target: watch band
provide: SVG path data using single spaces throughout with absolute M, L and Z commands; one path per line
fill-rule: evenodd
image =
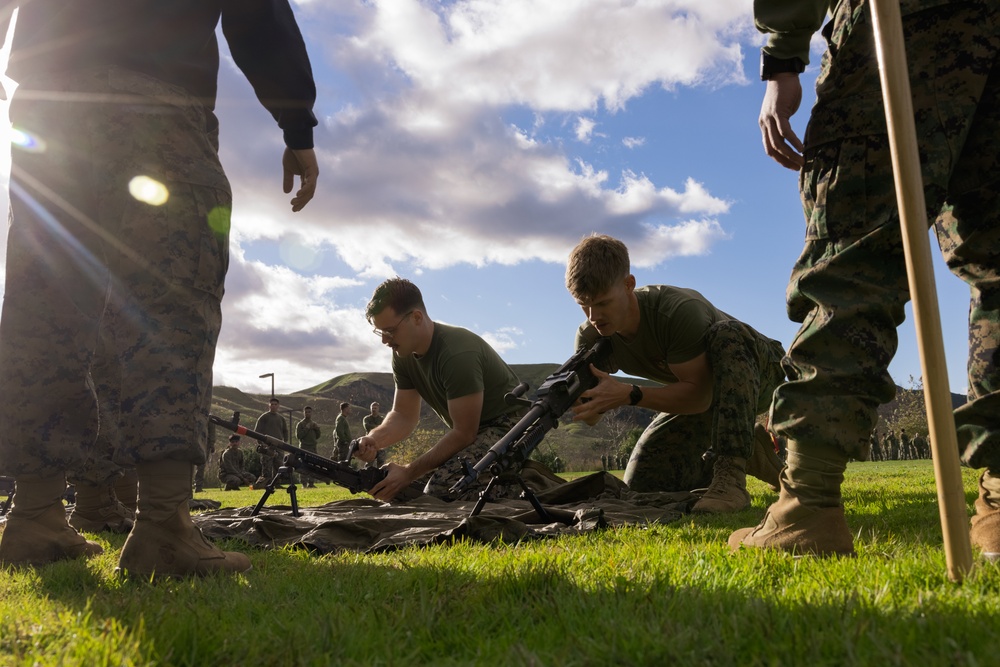
M 802 73 L 805 69 L 805 64 L 800 58 L 796 57 L 786 59 L 773 57 L 762 50 L 760 62 L 760 75 L 762 81 L 770 80 L 775 74 L 782 73 Z
M 632 384 L 631 386 L 631 390 L 629 395 L 630 405 L 633 406 L 637 405 L 643 398 L 643 393 L 641 389 L 638 385 Z

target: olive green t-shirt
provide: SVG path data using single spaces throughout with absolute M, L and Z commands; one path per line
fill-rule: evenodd
M 477 335 L 465 329 L 435 322 L 431 344 L 426 354 L 420 356 L 412 355 L 407 357 L 393 356 L 392 367 L 395 385 L 399 390 L 415 389 L 422 398 L 450 428 L 454 426 L 448 411 L 448 400 L 483 392 L 484 398 L 480 426 L 504 414 L 518 410 L 517 406 L 510 406 L 504 400 L 504 395 L 513 389 L 519 382 L 515 374 L 490 345 Z
M 714 306 L 695 290 L 663 285 L 652 285 L 635 289 L 640 315 L 639 329 L 634 339 L 627 342 L 618 334 L 611 335 L 612 351 L 608 368 L 602 369 L 612 373 L 620 371 L 633 376 L 645 378 L 667 384 L 677 382 L 677 378 L 669 369 L 668 365 L 690 361 L 706 351 L 705 336 L 711 325 L 717 322 L 734 319 Z M 601 335 L 587 321 L 577 330 L 576 349 L 590 347 Z

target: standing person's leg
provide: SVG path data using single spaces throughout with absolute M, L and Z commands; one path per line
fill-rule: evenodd
M 139 96 L 146 104 L 111 106 L 99 128 L 106 134 L 99 161 L 102 215 L 115 229 L 107 248 L 113 278 L 108 302 L 116 317 L 116 342 L 123 369 L 121 401 L 123 416 L 115 462 L 136 468 L 139 481 L 138 508 L 134 527 L 121 552 L 119 568 L 136 576 L 165 575 L 182 576 L 249 569 L 249 560 L 242 554 L 222 552 L 204 538 L 189 517 L 193 466 L 205 460 L 215 347 L 221 325 L 221 299 L 228 260 L 228 239 L 231 198 L 202 109 L 182 91 L 150 78 L 117 69 L 108 72 L 111 94 Z M 153 180 L 162 196 L 141 200 L 128 196 L 130 182 L 138 176 Z M 163 101 L 177 101 L 176 107 Z
M 972 522 L 971 540 L 991 561 L 1000 558 L 1000 68 L 994 67 L 987 81 L 982 98 L 952 180 L 950 201 L 952 205 L 938 221 L 936 231 L 945 260 L 951 270 L 970 286 L 968 381 L 968 402 L 954 411 L 962 463 L 970 467 L 985 469 L 979 479 L 979 493 Z
M 8 239 L 5 292 L 0 329 L 0 371 L 10 397 L 0 405 L 0 459 L 5 473 L 16 477 L 16 494 L 0 544 L 0 562 L 16 565 L 37 564 L 100 553 L 102 547 L 81 537 L 68 523 L 62 499 L 65 489 L 65 471 L 82 468 L 95 442 L 98 427 L 97 402 L 89 371 L 104 305 L 107 280 L 96 223 L 91 155 L 99 150 L 87 125 L 92 112 L 67 102 L 33 101 L 21 94 L 10 105 L 11 122 L 34 138 L 43 151 L 13 150 L 11 172 L 11 216 Z M 86 77 L 79 77 L 73 89 L 86 93 Z M 53 90 L 68 91 L 61 83 L 53 83 Z
M 757 528 L 737 531 L 730 538 L 730 546 L 769 547 L 808 553 L 853 553 L 851 534 L 844 518 L 840 489 L 848 458 L 863 458 L 877 405 L 892 399 L 895 387 L 886 370 L 896 348 L 896 327 L 902 322 L 908 294 L 887 138 L 879 127 L 868 127 L 880 114 L 863 113 L 862 108 L 879 98 L 865 92 L 879 90 L 868 11 L 851 13 L 841 6 L 829 31 L 837 61 L 824 56 L 824 72 L 817 84 L 818 101 L 807 132 L 806 166 L 800 181 L 807 222 L 807 248 L 794 268 L 788 292 L 789 317 L 804 324 L 789 351 L 788 382 L 776 391 L 772 411 L 776 431 L 789 437 L 789 452 L 780 497 Z M 987 77 L 995 67 L 997 48 L 995 10 L 990 3 L 943 6 L 909 15 L 904 20 L 928 207 L 932 217 L 942 210 L 955 158 L 963 149 Z
M 94 449 L 94 457 L 80 469 L 74 469 L 68 476 L 76 491 L 76 502 L 70 518 L 70 524 L 80 531 L 127 533 L 131 530 L 134 520 L 134 508 L 127 507 L 117 498 L 117 485 L 125 476 L 125 470 L 113 462 L 112 458 L 119 439 L 120 397 L 122 371 L 114 340 L 115 320 L 109 308 L 102 319 L 98 345 L 91 367 L 91 374 L 98 398 L 100 427 Z M 134 498 L 135 493 L 133 489 L 127 497 Z

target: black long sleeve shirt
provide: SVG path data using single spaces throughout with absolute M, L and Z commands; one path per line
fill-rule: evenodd
M 19 7 L 7 72 L 8 76 L 27 88 L 44 84 L 45 77 L 104 67 L 116 66 L 144 73 L 186 90 L 212 112 L 215 107 L 219 61 L 216 31 L 219 21 L 235 62 L 251 84 L 258 98 L 283 130 L 286 146 L 297 149 L 312 148 L 316 119 L 312 111 L 317 93 L 305 44 L 287 0 L 0 0 L 0 34 L 4 34 L 13 9 Z M 210 123 L 216 123 L 214 113 L 209 113 Z

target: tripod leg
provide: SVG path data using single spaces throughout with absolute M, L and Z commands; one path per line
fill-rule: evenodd
M 488 495 L 498 480 L 498 477 L 493 477 L 489 482 L 485 488 L 480 494 L 479 498 L 475 506 L 469 516 L 477 516 L 482 510 L 488 499 Z
M 536 512 L 542 520 L 551 523 L 557 521 L 541 504 L 533 492 L 529 488 L 519 474 L 517 480 L 522 489 L 522 497 L 528 500 Z
M 256 505 L 251 513 L 251 516 L 257 516 L 266 502 L 267 498 L 274 493 L 275 487 L 281 473 L 279 468 L 279 470 L 265 487 L 264 493 Z

